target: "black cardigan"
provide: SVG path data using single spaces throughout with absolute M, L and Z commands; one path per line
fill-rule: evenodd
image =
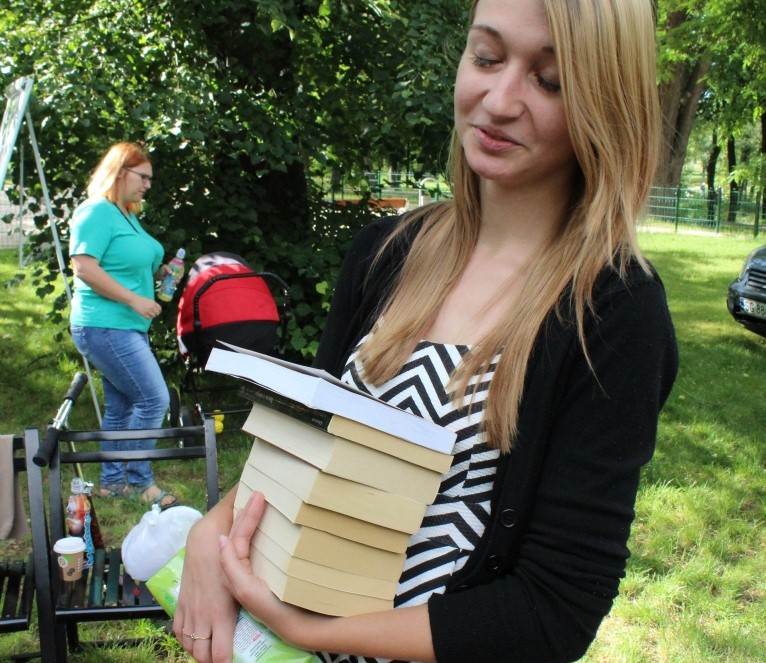
M 492 501 L 492 517 L 482 540 L 463 569 L 452 578 L 445 594 L 432 596 L 427 604 L 437 661 L 516 661 L 531 662 L 576 660 L 585 653 L 617 594 L 629 552 L 627 546 L 641 467 L 653 456 L 659 412 L 670 392 L 678 367 L 677 347 L 662 282 L 632 265 L 625 280 L 606 268 L 594 287 L 595 316 L 587 317 L 587 340 L 593 371 L 588 367 L 575 330 L 573 313 L 563 298 L 563 321 L 552 313 L 542 330 L 529 363 L 519 417 L 519 434 L 515 450 L 500 457 Z M 384 218 L 365 227 L 356 238 L 342 266 L 315 364 L 339 376 L 349 352 L 371 327 L 406 254 L 411 236 L 390 247 L 367 279 L 372 258 L 396 221 Z

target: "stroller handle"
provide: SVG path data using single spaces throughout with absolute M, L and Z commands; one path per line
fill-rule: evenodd
M 65 396 L 64 400 L 58 411 L 56 416 L 53 421 L 48 427 L 45 438 L 33 457 L 33 462 L 40 467 L 44 467 L 48 465 L 53 451 L 58 443 L 60 434 L 64 428 L 70 411 L 74 403 L 84 388 L 88 381 L 87 375 L 81 372 L 77 372 L 74 377 Z

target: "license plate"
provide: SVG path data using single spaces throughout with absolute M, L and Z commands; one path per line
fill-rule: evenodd
M 755 317 L 766 319 L 766 303 L 758 302 L 744 298 L 739 298 L 739 303 L 742 310 L 744 312 Z

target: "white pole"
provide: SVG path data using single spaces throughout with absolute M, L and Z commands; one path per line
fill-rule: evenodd
M 71 304 L 72 296 L 67 276 L 66 267 L 48 191 L 30 112 L 27 110 L 25 115 L 42 191 L 43 197 L 49 220 L 49 224 L 54 242 L 54 247 L 68 302 Z M 88 360 L 82 356 L 98 421 L 100 427 L 102 419 L 95 386 L 93 382 Z

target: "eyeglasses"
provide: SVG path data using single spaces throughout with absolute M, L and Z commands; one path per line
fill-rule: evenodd
M 123 169 L 139 176 L 144 184 L 152 184 L 153 178 L 154 177 L 139 172 L 123 166 Z

